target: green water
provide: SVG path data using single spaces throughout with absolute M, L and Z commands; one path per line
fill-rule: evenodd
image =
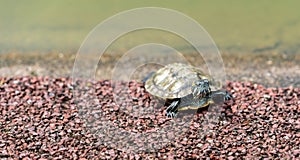
M 271 0 L 249 1 L 235 1 L 231 0 L 223 1 L 181 1 L 177 0 L 159 1 L 147 1 L 143 0 L 129 1 L 98 1 L 94 0 L 90 1 L 59 0 L 45 1 L 36 1 L 32 0 L 22 1 L 13 0 L 9 1 L 0 0 L 0 53 L 15 52 L 47 52 L 51 51 L 60 52 L 68 52 L 77 51 L 85 37 L 97 24 L 115 14 L 122 11 L 139 7 L 147 7 L 151 6 L 168 8 L 177 10 L 191 17 L 200 23 L 209 33 L 215 41 L 221 51 L 256 52 L 267 50 L 274 50 L 282 52 L 299 53 L 300 39 L 300 10 L 299 12 L 300 1 L 294 0 L 287 1 Z M 132 34 L 116 43 L 115 47 L 119 49 L 124 48 L 141 41 L 153 38 L 159 41 L 160 32 L 150 34 L 145 32 L 138 35 Z M 181 46 L 182 41 L 178 40 L 178 37 L 170 35 L 165 40 L 172 43 L 177 46 Z

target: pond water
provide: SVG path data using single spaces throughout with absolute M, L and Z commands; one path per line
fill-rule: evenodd
M 99 1 L 73 1 L 69 0 L 63 1 L 56 0 L 52 1 L 36 1 L 30 0 L 25 2 L 15 1 L 0 1 L 0 53 L 15 52 L 47 52 L 51 51 L 60 52 L 72 52 L 77 51 L 87 34 L 98 24 L 104 20 L 122 11 L 139 7 L 146 7 L 151 6 L 169 8 L 179 11 L 194 19 L 205 28 L 215 41 L 221 51 L 233 51 L 245 53 L 257 53 L 271 50 L 271 51 L 291 53 L 299 53 L 300 40 L 300 10 L 299 12 L 300 1 L 259 1 L 217 1 L 208 1 L 204 2 L 196 1 L 164 1 L 160 2 L 156 1 Z M 145 31 L 140 33 L 136 33 L 129 34 L 123 37 L 111 47 L 113 50 L 118 51 L 133 46 L 138 42 L 142 42 L 155 41 L 159 43 L 172 43 L 175 47 L 184 48 L 185 46 L 182 41 L 177 36 L 166 33 L 163 37 L 159 31 Z

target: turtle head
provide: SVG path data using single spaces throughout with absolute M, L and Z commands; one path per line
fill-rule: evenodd
M 209 84 L 209 80 L 207 79 L 203 79 L 195 81 L 194 81 L 192 85 L 192 93 L 194 98 L 200 98 L 208 96 L 211 92 L 211 90 Z

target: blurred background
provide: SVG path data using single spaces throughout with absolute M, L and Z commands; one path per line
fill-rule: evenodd
M 284 1 L 275 0 L 249 1 L 198 1 L 194 0 L 188 1 L 174 1 L 170 0 L 164 1 L 142 1 L 138 0 L 122 1 L 113 0 L 111 1 L 94 0 L 88 1 L 69 0 L 37 1 L 32 0 L 24 1 L 18 1 L 14 0 L 8 1 L 0 0 L 0 53 L 15 52 L 72 52 L 77 51 L 85 37 L 97 24 L 119 12 L 138 7 L 146 7 L 150 6 L 170 8 L 181 12 L 193 18 L 205 28 L 215 41 L 221 51 L 258 52 L 264 49 L 274 49 L 290 53 L 295 53 L 299 51 L 300 41 L 300 12 L 299 10 L 300 2 L 296 0 Z M 129 36 L 124 44 L 120 42 L 120 45 L 131 45 Z
M 300 1 L 294 0 L 285 1 L 273 0 L 249 1 L 199 1 L 195 0 L 183 1 L 178 0 L 152 1 L 139 0 L 121 1 L 113 0 L 109 1 L 99 0 L 68 0 L 36 1 L 32 0 L 22 1 L 13 0 L 9 1 L 0 0 L 0 75 L 5 76 L 27 75 L 36 76 L 70 76 L 77 52 L 87 35 L 100 23 L 114 15 L 123 11 L 140 7 L 160 7 L 173 9 L 183 13 L 194 19 L 205 28 L 217 45 L 222 55 L 229 80 L 255 81 L 270 86 L 300 86 L 300 71 L 299 67 L 300 61 L 300 13 L 299 9 Z M 185 58 L 191 61 L 195 61 L 194 52 L 186 48 L 186 42 L 176 35 L 156 30 L 149 30 L 145 32 L 132 32 L 121 37 L 112 44 L 101 59 L 102 64 L 105 68 L 98 69 L 103 78 L 110 78 L 105 73 L 110 73 L 118 57 L 111 54 L 121 55 L 129 49 L 139 44 L 154 42 L 170 45 L 181 52 L 192 55 Z M 204 61 L 197 61 L 199 65 Z

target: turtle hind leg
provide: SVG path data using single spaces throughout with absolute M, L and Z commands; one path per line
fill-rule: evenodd
M 173 118 L 177 116 L 179 104 L 180 104 L 180 99 L 177 99 L 173 100 L 171 104 L 167 107 L 166 112 L 166 116 L 170 118 Z

